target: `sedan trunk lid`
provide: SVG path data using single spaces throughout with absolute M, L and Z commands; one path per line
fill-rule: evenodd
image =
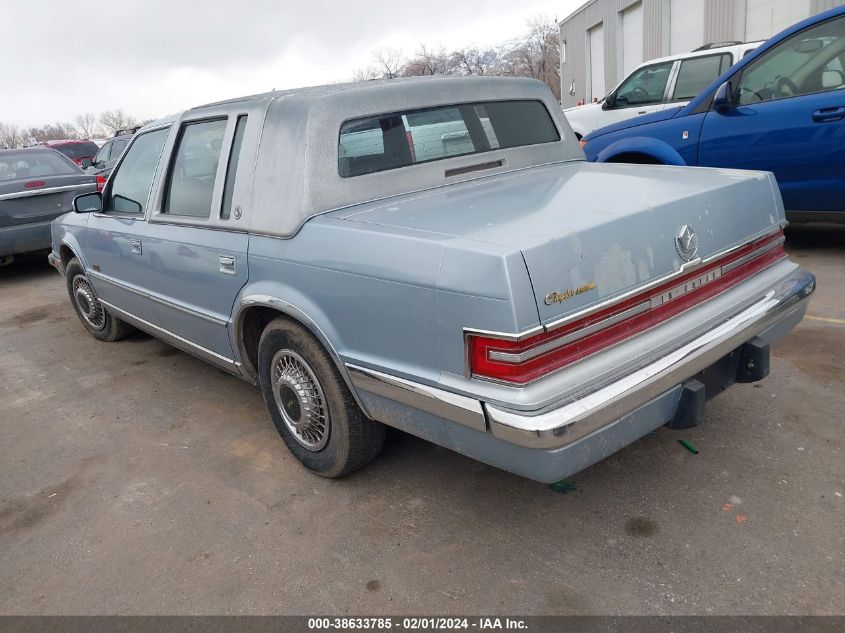
M 522 252 L 532 283 L 540 320 L 544 325 L 677 271 L 689 260 L 706 259 L 774 230 L 784 219 L 783 206 L 771 176 L 763 172 L 618 164 L 598 164 L 575 161 L 510 173 L 349 208 L 335 214 L 349 220 L 429 232 L 512 247 Z

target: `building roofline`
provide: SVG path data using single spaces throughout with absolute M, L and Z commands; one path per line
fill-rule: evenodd
M 558 22 L 558 26 L 562 26 L 571 20 L 577 15 L 585 10 L 590 6 L 599 0 L 588 0 L 579 7 L 567 16 Z

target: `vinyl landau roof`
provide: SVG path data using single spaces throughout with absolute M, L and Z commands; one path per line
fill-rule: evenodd
M 191 108 L 191 113 L 242 102 L 267 101 L 267 110 L 255 172 L 250 230 L 280 237 L 293 236 L 308 218 L 329 211 L 375 200 L 528 167 L 569 160 L 583 160 L 583 155 L 558 103 L 546 85 L 533 79 L 493 77 L 420 77 L 330 85 L 264 93 Z M 348 120 L 405 110 L 473 102 L 535 99 L 544 103 L 560 133 L 561 141 L 529 146 L 493 150 L 479 154 L 459 156 L 346 178 L 341 177 L 338 170 L 339 134 L 342 124 Z M 466 173 L 461 168 L 500 160 L 501 167 Z

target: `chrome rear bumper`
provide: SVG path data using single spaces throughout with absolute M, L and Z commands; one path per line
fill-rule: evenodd
M 810 295 L 815 290 L 815 278 L 811 273 L 798 269 L 751 302 L 708 330 L 642 366 L 601 384 L 592 384 L 589 391 L 538 412 L 510 410 L 500 405 L 495 406 L 480 400 L 355 365 L 347 365 L 354 388 L 381 396 L 451 422 L 483 432 L 489 430 L 493 437 L 516 446 L 537 449 L 560 449 L 600 431 L 678 386 L 762 333 L 775 340 L 796 326 L 803 316 Z
M 744 343 L 793 313 L 797 318 L 796 322 L 789 325 L 790 329 L 803 317 L 806 301 L 815 288 L 815 278 L 810 272 L 799 271 L 764 296 L 722 323 L 679 348 L 639 369 L 576 400 L 564 404 L 548 412 L 534 416 L 485 405 L 491 431 L 494 436 L 514 444 L 535 448 L 553 448 L 571 443 L 601 428 L 702 371 Z

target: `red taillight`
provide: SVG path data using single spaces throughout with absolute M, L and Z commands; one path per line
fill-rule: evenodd
M 106 183 L 107 179 L 103 176 L 97 173 L 96 178 L 97 191 L 100 192 L 102 191 Z
M 45 181 L 37 180 L 29 181 L 24 184 L 24 189 L 31 189 L 44 187 L 46 185 Z
M 631 337 L 671 318 L 726 290 L 786 256 L 783 246 L 783 232 L 779 231 L 742 247 L 719 259 L 704 265 L 691 272 L 633 295 L 612 305 L 554 329 L 517 341 L 479 335 L 467 335 L 468 355 L 472 375 L 520 384 L 524 384 Z

